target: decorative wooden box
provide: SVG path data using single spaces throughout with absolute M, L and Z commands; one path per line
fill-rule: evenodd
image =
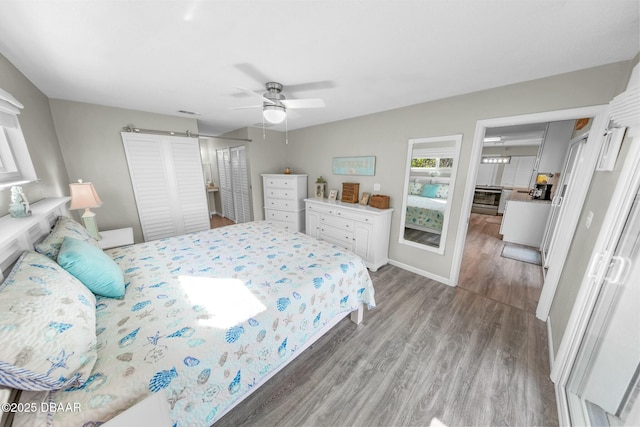
M 371 195 L 369 205 L 372 207 L 380 209 L 388 209 L 390 205 L 390 197 L 385 195 Z
M 348 203 L 358 203 L 359 199 L 359 183 L 342 183 L 342 190 L 341 201 Z

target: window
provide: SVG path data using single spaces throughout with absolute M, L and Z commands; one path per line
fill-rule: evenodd
M 36 175 L 20 125 L 18 118 L 20 111 L 23 107 L 15 98 L 4 90 L 0 89 L 0 188 L 17 185 L 36 180 Z
M 453 157 L 445 157 L 441 158 L 437 157 L 419 157 L 417 158 L 413 158 L 411 162 L 411 167 L 414 168 L 439 169 L 451 169 L 453 166 Z

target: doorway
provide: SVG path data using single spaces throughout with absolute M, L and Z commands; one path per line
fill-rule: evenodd
M 497 127 L 572 120 L 588 117 L 594 117 L 590 135 L 575 172 L 581 179 L 577 181 L 573 191 L 565 202 L 567 206 L 562 215 L 558 220 L 557 227 L 562 230 L 564 238 L 559 239 L 553 262 L 550 263 L 548 273 L 545 279 L 536 310 L 536 318 L 546 321 L 565 260 L 568 253 L 572 237 L 588 190 L 600 149 L 601 139 L 595 135 L 601 135 L 605 128 L 606 122 L 606 106 L 595 106 L 527 115 L 477 121 L 469 168 L 469 176 L 466 187 L 462 211 L 468 220 L 462 223 L 457 239 L 453 257 L 452 269 L 450 277 L 452 285 L 458 285 L 460 280 L 462 263 L 471 213 L 472 202 L 475 190 L 476 179 L 481 159 L 485 136 L 488 129 Z

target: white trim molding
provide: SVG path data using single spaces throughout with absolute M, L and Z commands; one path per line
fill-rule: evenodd
M 604 133 L 607 106 L 603 105 L 593 106 L 499 118 L 480 120 L 476 123 L 476 126 L 468 171 L 468 176 L 465 188 L 460 225 L 456 240 L 451 268 L 449 284 L 455 287 L 458 283 L 468 225 L 478 169 L 480 163 L 485 133 L 487 128 L 577 119 L 587 117 L 595 118 L 594 123 L 591 128 L 591 132 L 594 136 L 589 137 L 596 141 L 595 135 Z M 574 203 L 580 202 L 578 207 L 581 207 L 590 183 L 590 178 L 595 168 L 595 162 L 599 153 L 599 145 L 594 143 L 590 145 L 597 146 L 589 149 L 589 159 L 593 158 L 590 172 L 588 176 L 582 176 L 582 180 L 578 180 L 578 185 L 584 188 L 581 200 L 576 194 L 573 199 Z M 548 290 L 549 298 L 548 305 L 545 309 L 546 315 L 537 317 L 546 322 L 551 303 L 559 278 L 559 274 L 551 277 L 555 283 L 552 288 Z M 570 241 L 566 243 L 567 248 L 558 248 L 560 271 L 568 252 Z M 573 232 L 579 218 L 575 218 L 573 227 L 567 226 Z
M 390 259 L 388 264 L 390 264 L 403 269 L 422 276 L 436 281 L 449 286 L 452 286 L 449 279 L 412 266 L 395 260 Z

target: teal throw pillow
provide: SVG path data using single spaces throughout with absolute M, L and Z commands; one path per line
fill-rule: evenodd
M 113 298 L 120 298 L 124 296 L 125 289 L 124 276 L 122 271 L 118 265 L 107 255 L 101 250 L 89 243 L 69 237 L 64 237 L 57 259 L 58 264 L 67 271 L 74 276 L 95 294 Z
M 422 197 L 435 198 L 439 187 L 439 185 L 435 184 L 425 184 L 423 187 L 421 195 Z

